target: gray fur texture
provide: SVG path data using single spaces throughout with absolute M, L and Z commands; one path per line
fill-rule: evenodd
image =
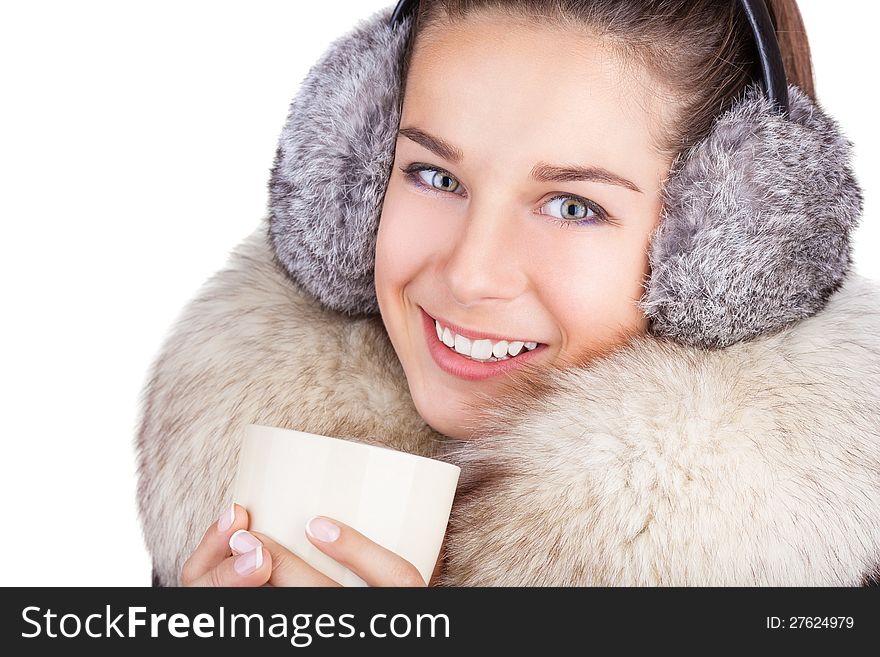
M 666 185 L 663 212 L 648 255 L 652 273 L 640 306 L 651 321 L 651 333 L 686 344 L 719 348 L 772 331 L 819 311 L 842 282 L 851 264 L 850 236 L 862 215 L 863 195 L 850 167 L 851 143 L 843 137 L 836 122 L 820 110 L 797 86 L 789 85 L 790 116 L 787 120 L 776 113 L 758 86 L 751 85 L 740 102 L 717 120 L 710 134 L 677 163 Z
M 278 147 L 270 182 L 270 231 L 278 257 L 294 280 L 329 308 L 350 314 L 379 314 L 373 280 L 376 236 L 387 182 L 393 162 L 396 136 L 399 123 L 399 70 L 411 17 L 393 31 L 387 24 L 391 14 L 390 7 L 359 23 L 350 33 L 336 40 L 309 72 L 291 106 Z
M 850 236 L 862 213 L 862 194 L 850 166 L 851 146 L 836 123 L 794 85 L 788 86 L 792 114 L 787 120 L 776 114 L 755 83 L 719 120 L 707 138 L 677 160 L 665 190 L 664 215 L 650 246 L 651 271 L 640 305 L 650 321 L 650 333 L 686 344 L 716 349 L 772 331 L 820 310 L 841 283 L 850 265 Z M 279 259 L 294 280 L 327 307 L 348 314 L 379 313 L 373 282 L 375 242 L 400 116 L 399 80 L 401 59 L 412 18 L 393 29 L 388 24 L 393 6 L 380 10 L 335 42 L 311 69 L 293 101 L 279 144 L 270 184 L 271 235 Z
M 138 510 L 158 583 L 177 586 L 183 563 L 230 499 L 243 427 L 251 422 L 345 437 L 457 462 L 464 468 L 448 529 L 441 585 L 859 585 L 878 573 L 880 562 L 880 284 L 851 273 L 823 310 L 778 332 L 717 350 L 705 350 L 646 335 L 591 365 L 566 371 L 528 372 L 510 381 L 504 404 L 482 404 L 484 436 L 463 445 L 433 431 L 415 411 L 404 374 L 379 316 L 354 318 L 328 309 L 291 280 L 275 259 L 265 222 L 231 253 L 228 264 L 208 281 L 181 314 L 156 357 L 146 381 L 137 436 Z

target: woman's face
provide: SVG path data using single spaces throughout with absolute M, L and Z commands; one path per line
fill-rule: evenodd
M 660 188 L 672 162 L 651 149 L 660 110 L 647 77 L 623 67 L 611 53 L 583 34 L 527 24 L 496 14 L 485 14 L 421 34 L 410 65 L 393 166 L 381 214 L 376 253 L 375 283 L 382 319 L 404 370 L 417 411 L 436 431 L 458 438 L 473 438 L 467 401 L 493 392 L 503 377 L 526 361 L 539 365 L 581 363 L 612 350 L 646 329 L 647 320 L 636 305 L 648 276 L 647 248 L 661 210 Z M 436 319 L 446 341 L 437 338 Z

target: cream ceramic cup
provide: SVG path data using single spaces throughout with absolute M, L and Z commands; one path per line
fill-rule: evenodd
M 248 510 L 250 521 L 249 528 L 266 535 L 288 548 L 318 570 L 344 586 L 367 586 L 362 579 L 312 545 L 305 534 L 305 524 L 316 514 L 336 519 L 356 529 L 367 537 L 411 562 L 428 583 L 440 552 L 461 468 L 448 463 L 386 448 L 294 430 L 249 424 L 244 429 L 236 478 L 233 489 L 233 500 Z

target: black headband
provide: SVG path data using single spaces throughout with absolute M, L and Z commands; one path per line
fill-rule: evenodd
M 776 34 L 764 0 L 738 0 L 746 15 L 752 30 L 759 55 L 762 70 L 764 90 L 768 98 L 784 116 L 788 116 L 789 107 L 788 102 L 787 79 Z M 395 25 L 411 14 L 417 5 L 418 0 L 399 0 L 390 19 L 391 25 Z

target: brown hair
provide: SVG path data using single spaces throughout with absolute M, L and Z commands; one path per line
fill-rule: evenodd
M 544 23 L 551 21 L 560 28 L 586 30 L 600 38 L 626 61 L 641 65 L 663 87 L 656 92 L 666 94 L 674 113 L 657 129 L 655 149 L 671 159 L 708 134 L 714 119 L 733 103 L 749 82 L 760 77 L 760 65 L 752 33 L 743 11 L 736 0 L 423 0 L 414 13 L 411 33 L 406 46 L 402 71 L 402 86 L 404 91 L 411 55 L 420 32 L 434 25 L 466 18 L 471 13 L 486 9 L 497 10 L 511 17 Z M 768 0 L 767 5 L 779 42 L 788 80 L 814 100 L 815 95 L 810 48 L 796 0 Z

